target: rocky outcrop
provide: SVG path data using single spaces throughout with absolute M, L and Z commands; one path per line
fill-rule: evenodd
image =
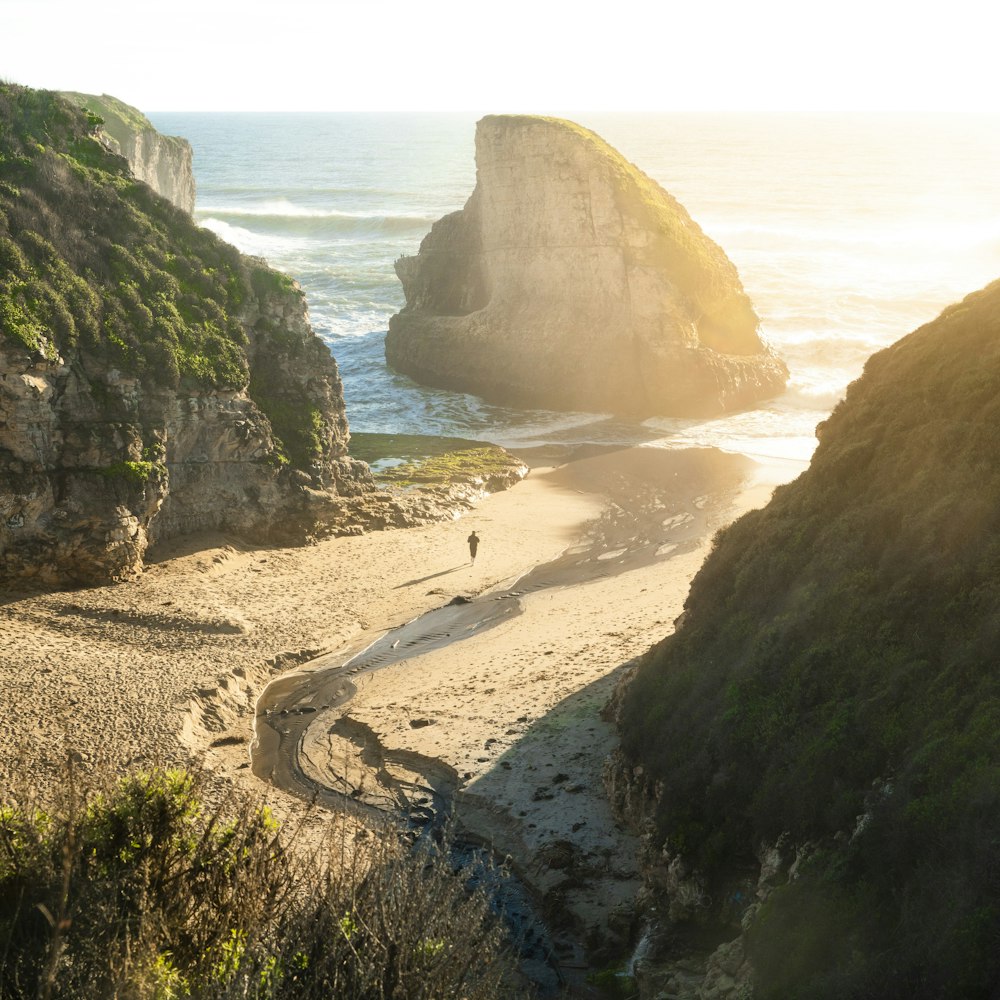
M 748 406 L 782 391 L 788 371 L 760 339 L 758 319 L 731 262 L 670 195 L 592 132 L 564 120 L 527 116 L 488 116 L 478 123 L 476 135 L 477 186 L 463 209 L 437 221 L 416 254 L 396 262 L 407 305 L 390 321 L 385 354 L 391 366 L 423 383 L 475 393 L 506 404 L 620 413 L 634 416 L 710 414 Z
M 0 84 L 0 119 L 16 126 L 0 130 L 0 478 L 0 581 L 51 585 L 112 582 L 138 571 L 148 546 L 205 530 L 225 530 L 256 539 L 303 540 L 342 516 L 343 497 L 372 489 L 369 467 L 347 456 L 348 430 L 338 366 L 310 326 L 303 292 L 295 283 L 257 259 L 242 256 L 142 185 L 133 184 L 123 159 L 106 151 L 94 134 L 94 121 L 53 94 Z
M 703 874 L 686 863 L 684 856 L 657 837 L 655 817 L 662 804 L 662 784 L 651 779 L 645 767 L 628 760 L 618 750 L 605 762 L 604 785 L 615 813 L 639 838 L 639 866 L 644 883 L 636 899 L 644 933 L 630 963 L 641 1000 L 743 1000 L 752 995 L 752 967 L 748 958 L 744 932 L 775 885 L 787 879 L 788 862 L 778 847 L 761 846 L 758 869 L 749 864 L 731 878 L 722 893 L 717 885 L 709 886 Z M 618 686 L 616 699 L 627 682 L 627 676 Z M 714 947 L 704 942 L 728 938 Z
M 196 188 L 192 164 L 193 154 L 191 144 L 182 137 L 166 136 L 158 132 L 145 116 L 138 110 L 109 95 L 96 96 L 73 92 L 63 92 L 65 98 L 103 119 L 103 138 L 109 148 L 127 159 L 133 175 L 188 214 L 192 214 L 195 206 Z
M 366 465 L 346 457 L 348 434 L 340 381 L 333 358 L 310 329 L 301 293 L 293 299 L 250 299 L 243 317 L 250 343 L 251 372 L 261 366 L 297 405 L 309 401 L 318 417 L 323 457 L 304 470 L 290 467 L 270 419 L 245 389 L 163 388 L 75 351 L 48 357 L 45 351 L 31 352 L 0 340 L 0 577 L 49 585 L 108 582 L 128 577 L 140 569 L 148 547 L 200 531 L 221 530 L 252 538 L 290 541 L 305 538 L 339 516 L 338 497 L 365 491 L 372 484 Z M 271 328 L 294 345 L 276 344 Z

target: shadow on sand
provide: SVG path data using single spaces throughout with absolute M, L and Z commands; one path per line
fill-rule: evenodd
M 453 573 L 465 568 L 471 564 L 464 563 L 457 566 L 425 576 L 425 577 L 413 579 L 397 585 L 394 589 L 399 589 L 423 583 L 433 579 Z

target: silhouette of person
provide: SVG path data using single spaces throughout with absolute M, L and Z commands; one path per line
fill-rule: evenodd
M 479 538 L 474 530 L 468 537 L 467 540 L 469 547 L 471 559 L 471 563 L 474 564 L 480 539 Z

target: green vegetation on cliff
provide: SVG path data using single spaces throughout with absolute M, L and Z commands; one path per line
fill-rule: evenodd
M 120 141 L 128 134 L 156 131 L 149 119 L 135 108 L 110 95 L 91 95 L 78 92 L 60 92 L 60 96 L 64 98 L 76 107 L 81 107 L 100 118 L 106 130 Z M 162 137 L 168 141 L 173 137 Z
M 719 890 L 751 865 L 758 846 L 781 838 L 809 848 L 795 879 L 772 894 L 748 935 L 759 998 L 995 998 L 1000 984 L 1000 671 L 1000 281 L 943 312 L 942 316 L 875 357 L 823 428 L 811 469 L 722 533 L 692 587 L 682 628 L 646 656 L 625 696 L 622 718 L 623 749 L 660 788 L 657 822 L 660 837 L 709 876 Z
M 2 331 L 35 351 L 47 344 L 60 353 L 80 344 L 121 369 L 169 385 L 184 377 L 202 385 L 242 389 L 247 383 L 246 336 L 235 315 L 247 292 L 238 252 L 192 222 L 130 175 L 125 161 L 101 146 L 85 113 L 51 93 L 0 84 L 0 308 L 6 321 Z
M 99 139 L 97 118 L 57 94 L 0 83 L 0 338 L 46 356 L 79 357 L 138 377 L 151 387 L 245 390 L 251 381 L 248 335 L 242 317 L 247 300 L 299 296 L 292 281 L 245 257 L 131 176 L 125 160 L 105 148 Z M 257 382 L 264 388 L 253 397 L 270 419 L 292 463 L 305 468 L 321 454 L 322 440 L 315 432 L 315 406 L 288 407 L 276 387 L 273 363 Z M 280 338 L 261 324 L 261 330 L 281 349 Z

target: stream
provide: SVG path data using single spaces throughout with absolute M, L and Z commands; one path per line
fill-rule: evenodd
M 626 504 L 612 503 L 590 529 L 585 539 L 553 560 L 533 568 L 506 589 L 470 598 L 460 597 L 383 634 L 354 654 L 334 653 L 321 656 L 302 669 L 272 681 L 258 699 L 251 765 L 255 776 L 312 803 L 374 816 L 396 816 L 418 837 L 440 837 L 443 824 L 458 818 L 451 849 L 455 869 L 471 867 L 472 880 L 484 884 L 495 908 L 506 920 L 524 967 L 543 995 L 554 995 L 562 984 L 548 931 L 535 909 L 529 888 L 494 860 L 488 848 L 463 834 L 455 798 L 463 783 L 455 769 L 440 759 L 384 747 L 375 732 L 343 711 L 355 693 L 359 677 L 482 633 L 522 614 L 524 596 L 549 588 L 581 584 L 615 575 L 696 548 L 710 529 L 707 497 L 690 495 L 665 505 L 659 490 L 649 488 Z M 332 761 L 316 762 L 309 757 L 307 736 L 314 725 L 354 745 L 376 786 L 363 789 L 338 772 Z

